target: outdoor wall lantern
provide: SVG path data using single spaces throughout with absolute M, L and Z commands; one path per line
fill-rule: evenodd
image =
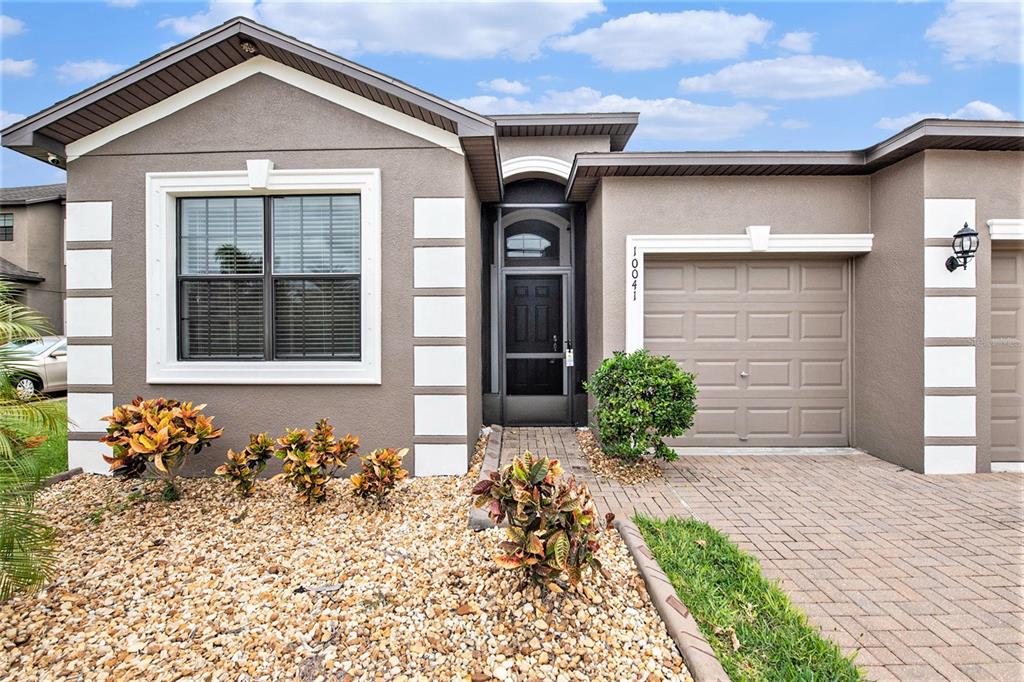
M 979 245 L 978 233 L 965 222 L 964 227 L 955 234 L 952 241 L 952 248 L 955 255 L 948 258 L 944 264 L 949 272 L 953 272 L 959 267 L 963 267 L 966 271 L 968 262 L 974 257 Z

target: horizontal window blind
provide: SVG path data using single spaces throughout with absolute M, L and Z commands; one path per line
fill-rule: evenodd
M 188 280 L 181 282 L 180 292 L 181 308 L 181 335 L 182 357 L 192 359 L 261 359 L 265 356 L 264 341 L 264 308 L 263 281 L 259 279 L 223 279 L 219 280 Z
M 360 202 L 359 195 L 320 195 L 312 196 L 185 198 L 179 200 L 179 356 L 188 360 L 259 359 L 298 360 L 302 359 L 357 360 L 361 357 Z M 273 253 L 270 270 L 264 268 L 265 253 Z
M 273 199 L 274 274 L 358 274 L 360 261 L 360 199 L 355 195 L 334 196 L 299 196 L 277 197 Z
M 353 279 L 284 279 L 275 282 L 275 350 L 278 358 L 334 358 L 359 359 L 360 353 L 359 280 Z
M 182 199 L 180 214 L 180 273 L 187 275 L 237 274 L 258 274 L 262 273 L 264 206 L 262 197 L 246 198 L 210 198 Z

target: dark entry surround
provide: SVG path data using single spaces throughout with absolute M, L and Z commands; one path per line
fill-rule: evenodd
M 587 378 L 585 335 L 585 212 L 581 206 L 564 202 L 565 186 L 548 180 L 526 180 L 506 185 L 504 203 L 484 206 L 482 227 L 484 312 L 483 316 L 483 348 L 484 421 L 510 425 L 558 425 L 583 424 L 586 420 L 586 399 L 581 384 Z

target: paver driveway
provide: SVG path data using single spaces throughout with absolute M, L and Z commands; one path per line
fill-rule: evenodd
M 589 483 L 599 506 L 628 516 L 635 510 L 660 516 L 691 513 L 713 525 L 760 559 L 764 574 L 777 578 L 807 616 L 848 653 L 858 651 L 857 661 L 873 679 L 929 680 L 933 679 L 1024 680 L 1024 478 L 1019 473 L 925 477 L 864 454 L 838 455 L 686 456 L 666 466 L 664 481 L 635 487 L 594 479 L 577 449 L 573 429 L 538 429 L 506 429 L 502 453 L 528 448 L 560 455 L 575 474 Z

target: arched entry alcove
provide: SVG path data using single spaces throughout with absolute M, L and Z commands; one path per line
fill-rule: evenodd
M 586 377 L 585 242 L 585 207 L 565 202 L 565 184 L 547 178 L 530 178 L 506 183 L 504 202 L 484 206 L 482 232 L 484 266 L 483 270 L 482 361 L 485 421 L 507 425 L 580 424 L 586 423 L 586 400 L 581 387 Z

